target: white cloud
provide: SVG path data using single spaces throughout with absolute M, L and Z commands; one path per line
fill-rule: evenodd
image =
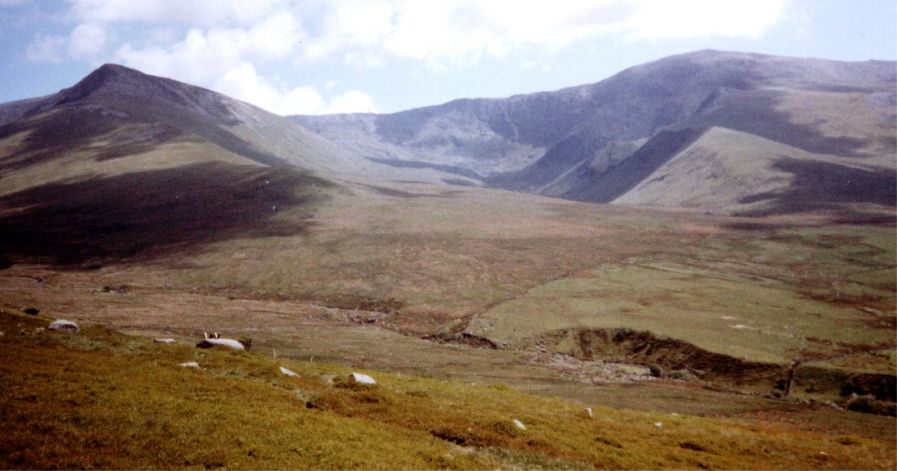
M 377 109 L 370 96 L 360 91 L 355 90 L 351 90 L 333 98 L 328 106 L 323 109 L 323 113 L 356 113 L 360 112 L 371 113 L 375 113 Z
M 749 2 L 727 2 L 716 0 L 678 0 L 674 2 L 666 0 L 644 0 L 638 3 L 638 12 L 627 22 L 628 36 L 634 39 L 678 39 L 712 37 L 732 37 L 759 38 L 770 28 L 782 20 L 788 2 L 780 0 L 753 0 Z
M 96 57 L 105 49 L 107 41 L 107 33 L 103 26 L 95 24 L 79 24 L 70 32 L 68 36 L 56 35 L 39 36 L 26 47 L 26 55 L 29 60 L 36 62 L 59 62 L 69 59 L 92 59 Z
M 116 60 L 145 72 L 204 86 L 279 114 L 317 114 L 333 112 L 370 112 L 376 109 L 371 98 L 361 91 L 350 91 L 337 96 L 328 102 L 311 86 L 301 86 L 292 88 L 276 86 L 258 72 L 257 64 L 282 61 L 296 54 L 298 47 L 308 35 L 290 11 L 278 11 L 253 23 L 225 28 L 217 27 L 208 28 L 192 27 L 179 41 L 166 45 L 145 45 L 126 43 L 120 46 L 116 53 Z
M 64 49 L 66 42 L 65 36 L 51 35 L 49 36 L 39 36 L 33 40 L 26 48 L 26 56 L 30 61 L 37 62 L 61 62 L 64 58 Z
M 79 58 L 89 58 L 95 56 L 101 52 L 105 47 L 107 39 L 107 34 L 105 30 L 102 26 L 95 24 L 79 24 L 70 34 L 68 45 L 70 57 Z
M 337 94 L 334 86 L 323 86 L 330 97 L 326 99 L 312 87 L 272 82 L 258 72 L 285 66 L 315 66 L 320 60 L 361 70 L 384 67 L 394 60 L 417 61 L 435 69 L 476 64 L 485 58 L 513 56 L 527 67 L 538 68 L 531 56 L 547 57 L 571 44 L 614 35 L 634 41 L 719 37 L 757 38 L 782 21 L 791 0 L 720 1 L 716 0 L 408 0 L 132 0 L 70 0 L 67 15 L 74 25 L 68 33 L 37 36 L 25 50 L 29 60 L 53 62 L 68 60 L 112 60 L 148 72 L 215 89 L 281 114 L 374 111 L 372 98 L 356 89 Z M 19 0 L 0 0 L 0 5 L 14 4 Z M 106 51 L 115 51 L 112 57 L 101 57 Z
M 363 70 L 385 67 L 386 61 L 382 54 L 372 51 L 367 52 L 346 52 L 343 57 L 343 64 L 350 66 L 356 69 Z
M 348 97 L 337 97 L 333 103 L 326 102 L 314 88 L 306 86 L 291 88 L 277 87 L 257 72 L 256 64 L 282 61 L 294 54 L 306 35 L 300 24 L 290 12 L 282 11 L 261 19 L 255 24 L 228 28 L 190 29 L 182 39 L 167 46 L 141 46 L 128 43 L 120 46 L 115 56 L 124 64 L 146 72 L 204 86 L 279 114 L 319 114 L 335 108 L 346 112 L 369 111 L 375 108 L 370 98 L 359 91 Z
M 119 48 L 116 55 L 125 64 L 147 72 L 199 84 L 208 84 L 244 62 L 262 63 L 274 60 L 283 60 L 293 53 L 305 34 L 297 20 L 289 12 L 280 12 L 262 20 L 253 26 L 245 27 L 200 29 L 192 28 L 183 39 L 167 47 L 153 46 L 141 47 L 126 43 Z
M 72 14 L 83 21 L 100 22 L 139 22 L 143 23 L 174 22 L 203 27 L 209 27 L 226 23 L 245 25 L 254 23 L 287 5 L 287 0 L 139 0 L 73 0 Z
M 504 0 L 443 0 L 436 2 L 401 0 L 375 2 L 355 0 L 328 10 L 325 14 L 323 32 L 311 39 L 305 56 L 310 59 L 340 54 L 346 63 L 362 68 L 382 65 L 388 56 L 421 60 L 436 68 L 459 64 L 473 64 L 485 57 L 500 57 L 526 48 L 558 49 L 578 41 L 615 34 L 635 40 L 678 39 L 710 37 L 733 37 L 756 38 L 780 21 L 791 0 L 757 0 L 749 2 L 702 0 Z
M 348 91 L 326 102 L 313 86 L 303 86 L 285 90 L 276 87 L 263 78 L 250 63 L 241 63 L 225 73 L 211 85 L 213 89 L 230 96 L 253 104 L 267 110 L 281 115 L 304 114 L 350 113 L 355 112 L 376 112 L 376 108 L 370 96 L 357 90 Z

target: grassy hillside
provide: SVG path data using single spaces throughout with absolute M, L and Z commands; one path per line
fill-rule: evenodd
M 0 467 L 486 468 L 691 467 L 757 468 L 894 467 L 894 418 L 845 410 L 849 403 L 893 415 L 897 364 L 897 235 L 894 231 L 893 129 L 884 109 L 893 92 L 795 92 L 755 103 L 751 90 L 712 92 L 705 85 L 739 77 L 737 63 L 696 77 L 691 59 L 670 80 L 699 80 L 699 92 L 680 96 L 661 72 L 681 58 L 623 72 L 612 84 L 644 83 L 673 101 L 641 103 L 671 119 L 699 107 L 707 118 L 733 119 L 732 109 L 751 115 L 728 130 L 700 120 L 650 136 L 636 133 L 596 153 L 602 141 L 572 135 L 555 152 L 585 160 L 551 183 L 564 192 L 581 184 L 641 206 L 588 204 L 487 188 L 437 184 L 452 168 L 393 168 L 341 153 L 286 120 L 202 89 L 109 65 L 0 129 L 0 307 L 8 310 L 0 318 L 0 428 Z M 251 338 L 258 354 L 197 351 L 191 345 L 204 330 Z M 43 330 L 51 316 L 70 318 L 89 326 L 81 335 L 64 335 Z M 844 64 L 829 70 L 847 83 L 892 81 L 893 71 L 866 77 Z M 365 389 L 344 383 L 350 367 L 374 371 L 381 385 Z M 782 75 L 776 59 L 753 57 L 787 87 L 797 86 L 806 71 Z M 616 186 L 589 186 L 593 172 L 620 176 Z M 519 114 L 548 94 L 512 99 Z M 155 346 L 147 336 L 174 336 L 181 346 Z M 726 212 L 737 207 L 753 217 L 725 217 L 696 207 Z M 845 108 L 860 117 L 818 120 Z M 299 371 L 299 379 L 280 376 L 278 364 Z M 597 110 L 616 120 L 613 109 L 582 105 L 579 111 Z M 505 163 L 511 168 L 532 156 L 527 150 Z M 577 101 L 588 86 L 558 95 Z M 202 366 L 198 371 L 176 366 L 193 359 Z M 40 309 L 42 317 L 21 316 L 25 307 Z M 586 419 L 582 404 L 594 406 L 597 417 Z M 570 103 L 562 100 L 547 107 L 561 113 Z M 607 84 L 597 87 L 631 106 Z M 413 121 L 392 123 L 403 134 Z M 809 61 L 809 71 L 834 65 Z M 514 417 L 528 424 L 525 431 L 512 426 Z M 459 113 L 476 102 L 456 102 Z M 690 58 L 729 57 L 710 52 Z
M 267 217 L 261 227 L 286 228 L 301 222 L 302 230 L 262 232 L 222 231 L 202 240 L 204 225 L 164 252 L 156 247 L 133 257 L 103 259 L 89 269 L 61 271 L 56 267 L 19 264 L 0 272 L 3 305 L 21 308 L 28 306 L 125 330 L 192 336 L 204 330 L 220 330 L 255 337 L 258 346 L 296 358 L 308 358 L 478 382 L 501 381 L 532 391 L 612 405 L 654 410 L 733 414 L 776 406 L 759 400 L 689 388 L 709 385 L 772 395 L 791 361 L 801 362 L 793 395 L 807 399 L 843 401 L 844 388 L 855 374 L 894 375 L 895 235 L 889 226 L 835 224 L 827 218 L 727 218 L 691 213 L 581 204 L 492 190 L 409 184 L 398 187 L 351 187 L 311 206 L 286 207 Z M 608 345 L 614 353 L 606 358 L 570 339 L 624 328 L 679 342 L 672 353 L 646 356 Z M 689 370 L 684 382 L 658 383 L 644 381 L 648 366 L 655 363 L 669 370 Z M 726 355 L 724 363 L 737 365 L 723 376 L 702 366 L 709 354 Z M 763 377 L 730 374 L 741 367 L 738 362 L 762 362 Z M 503 347 L 498 350 L 438 345 L 433 339 Z M 112 246 L 71 238 L 68 250 Z M 639 374 L 602 363 L 607 360 L 641 365 Z M 613 385 L 637 381 L 639 396 Z M 693 347 L 708 353 L 684 356 Z M 706 400 L 694 404 L 696 393 Z
M 893 229 L 886 227 L 836 225 L 819 227 L 811 219 L 797 225 L 738 226 L 744 220 L 711 218 L 699 215 L 602 208 L 485 190 L 454 192 L 424 187 L 415 197 L 366 196 L 363 201 L 336 197 L 318 208 L 317 223 L 300 237 L 229 240 L 198 256 L 188 257 L 195 268 L 173 273 L 178 284 L 263 293 L 322 302 L 332 306 L 386 312 L 380 323 L 407 332 L 435 333 L 442 329 L 462 328 L 473 318 L 469 332 L 509 345 L 552 330 L 570 327 L 626 327 L 648 330 L 695 343 L 705 349 L 755 361 L 786 363 L 807 352 L 828 353 L 839 344 L 892 346 L 895 261 Z M 885 372 L 894 370 L 893 359 L 872 357 L 868 368 Z
M 815 154 L 755 135 L 723 128 L 710 128 L 694 142 L 653 171 L 650 176 L 618 198 L 617 203 L 661 206 L 701 208 L 718 212 L 734 212 L 755 215 L 782 212 L 788 213 L 818 211 L 846 211 L 845 203 L 891 204 L 895 200 L 894 185 L 895 173 L 887 168 L 888 163 L 880 161 L 887 153 L 881 152 L 881 159 L 862 159 Z M 854 213 L 862 213 L 861 208 L 853 208 Z M 695 188 L 696 178 L 702 183 Z
M 607 264 L 533 288 L 526 295 L 501 303 L 477 317 L 470 331 L 506 343 L 519 342 L 559 328 L 605 328 L 624 327 L 645 330 L 688 341 L 711 351 L 762 362 L 785 363 L 805 357 L 823 356 L 838 343 L 852 347 L 855 354 L 871 353 L 894 347 L 893 312 L 878 318 L 879 310 L 888 312 L 893 299 L 894 246 L 891 228 L 826 227 L 775 231 L 756 235 L 749 241 L 736 233 L 708 238 L 692 246 L 690 253 L 659 253 L 627 259 L 624 263 Z M 896 366 L 892 355 L 868 355 L 866 369 L 892 373 Z M 869 255 L 861 268 L 852 263 L 859 254 Z
M 0 314 L 0 367 L 5 386 L 0 392 L 0 421 L 5 432 L 0 441 L 0 466 L 7 468 L 377 468 L 655 468 L 664 467 L 687 468 L 894 468 L 893 445 L 856 436 L 834 436 L 803 432 L 786 426 L 750 425 L 724 420 L 630 412 L 597 407 L 591 419 L 580 404 L 525 395 L 503 386 L 483 387 L 368 371 L 380 381 L 372 388 L 347 383 L 347 369 L 328 365 L 274 360 L 259 354 L 223 351 L 202 351 L 186 345 L 157 345 L 147 338 L 123 336 L 99 327 L 87 327 L 75 335 L 44 330 L 49 319 L 5 311 Z M 281 376 L 277 366 L 286 366 L 299 374 L 298 379 Z M 177 366 L 186 361 L 197 361 L 199 370 Z M 514 427 L 513 418 L 525 423 L 526 431 Z

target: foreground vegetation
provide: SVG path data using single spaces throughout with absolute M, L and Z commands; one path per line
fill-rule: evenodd
M 540 468 L 894 468 L 894 444 L 852 435 L 824 435 L 766 423 L 748 424 L 718 419 L 616 410 L 594 406 L 592 418 L 576 403 L 527 395 L 505 386 L 478 386 L 369 371 L 379 382 L 373 386 L 352 385 L 345 379 L 350 370 L 333 365 L 272 359 L 259 353 L 198 350 L 188 345 L 158 345 L 148 338 L 122 335 L 99 327 L 87 327 L 75 335 L 44 330 L 50 319 L 5 310 L 0 316 L 0 372 L 5 386 L 0 392 L 0 426 L 5 432 L 0 440 L 0 468 L 460 468 L 511 467 Z M 282 376 L 279 365 L 295 371 L 300 377 Z M 199 370 L 178 366 L 196 360 Z M 514 426 L 514 418 L 525 424 L 525 431 Z

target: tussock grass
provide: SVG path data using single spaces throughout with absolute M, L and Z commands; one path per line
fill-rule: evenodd
M 88 325 L 77 335 L 39 330 L 49 319 L 6 312 L 0 314 L 0 375 L 5 383 L 0 393 L 0 468 L 289 468 L 340 469 L 533 468 L 894 468 L 894 445 L 855 436 L 826 436 L 773 425 L 749 425 L 725 420 L 625 411 L 594 407 L 595 418 L 587 418 L 580 405 L 558 399 L 538 398 L 503 386 L 486 387 L 371 371 L 379 384 L 370 387 L 346 383 L 347 368 L 324 364 L 274 360 L 251 352 L 201 351 L 186 345 L 155 345 L 150 339 L 126 336 Z M 279 375 L 279 364 L 298 372 L 298 379 Z M 179 362 L 198 361 L 200 369 L 180 368 Z M 513 418 L 526 423 L 526 431 L 513 427 Z
M 620 263 L 609 263 L 532 288 L 524 295 L 493 306 L 472 323 L 470 332 L 513 345 L 554 329 L 575 327 L 604 328 L 626 327 L 650 331 L 690 342 L 708 350 L 748 360 L 784 364 L 791 361 L 835 357 L 833 365 L 847 370 L 892 373 L 896 367 L 891 357 L 877 353 L 883 345 L 892 346 L 894 337 L 894 237 L 892 228 L 833 226 L 763 231 L 759 233 L 736 232 L 704 238 L 688 252 L 674 250 L 630 258 Z

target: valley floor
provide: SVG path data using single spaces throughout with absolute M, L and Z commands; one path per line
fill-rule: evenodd
M 550 397 L 560 397 L 585 404 L 652 412 L 732 418 L 745 421 L 784 424 L 804 430 L 832 434 L 855 434 L 897 445 L 894 418 L 844 411 L 824 398 L 796 394 L 790 399 L 778 399 L 750 388 L 708 384 L 652 377 L 646 367 L 624 362 L 602 361 L 582 361 L 568 355 L 523 348 L 492 349 L 407 335 L 377 325 L 375 312 L 329 307 L 307 301 L 236 298 L 233 294 L 131 285 L 109 286 L 90 272 L 61 272 L 34 266 L 5 269 L 0 289 L 5 306 L 41 306 L 42 312 L 61 313 L 85 323 L 145 337 L 172 337 L 182 344 L 194 344 L 204 331 L 217 330 L 236 338 L 251 338 L 254 351 L 300 361 L 356 367 L 480 385 L 508 384 L 518 390 Z
M 276 214 L 271 225 L 302 220 L 302 232 L 218 235 L 196 245 L 188 233 L 176 235 L 184 246 L 151 247 L 131 258 L 89 259 L 70 265 L 15 260 L 0 271 L 0 306 L 12 313 L 36 307 L 40 320 L 7 313 L 5 376 L 10 385 L 4 427 L 19 433 L 3 443 L 10 461 L 2 467 L 257 467 L 560 467 L 894 468 L 895 418 L 842 410 L 854 392 L 893 409 L 895 359 L 895 234 L 891 223 L 861 224 L 823 215 L 757 218 L 730 218 L 690 212 L 584 204 L 490 190 L 405 184 L 402 190 L 364 187 L 351 194 L 335 191 L 314 206 Z M 220 434 L 188 439 L 187 430 L 206 430 L 227 416 L 203 402 L 224 400 L 225 391 L 277 397 L 275 407 L 295 407 L 295 388 L 328 397 L 320 408 L 292 410 L 289 420 L 302 424 L 318 413 L 315 431 L 294 429 L 283 437 L 312 433 L 320 441 L 303 448 L 274 437 L 275 449 L 258 449 L 233 422 L 224 429 L 239 452 L 219 449 Z M 108 376 L 102 383 L 117 389 L 129 379 L 101 365 L 110 345 L 34 331 L 51 317 L 72 319 L 135 350 L 115 359 L 126 372 L 146 367 L 184 388 L 136 412 L 136 399 L 112 389 L 86 388 L 84 376 L 68 384 L 65 373 Z M 322 386 L 321 375 L 343 375 L 350 368 L 421 385 L 430 399 L 418 405 L 421 416 L 448 414 L 450 400 L 434 385 L 441 384 L 465 398 L 448 430 L 428 421 L 396 423 L 404 397 L 388 381 L 376 393 Z M 102 419 L 60 412 L 61 420 L 45 425 L 25 392 L 45 380 L 59 387 L 51 398 L 77 412 L 85 406 L 69 395 L 93 394 L 116 405 L 114 411 L 91 410 Z M 105 430 L 120 419 L 131 425 L 144 422 L 163 435 L 175 430 L 193 452 L 161 440 L 146 449 L 171 451 L 157 461 L 136 448 L 126 448 Z M 205 357 L 191 347 L 205 330 L 252 340 L 253 355 L 213 353 Z M 90 443 L 116 443 L 98 462 L 93 451 L 67 462 L 60 445 L 22 445 L 34 439 L 28 427 L 68 438 L 65 446 L 90 447 Z M 590 425 L 567 427 L 586 405 L 600 411 L 611 430 L 645 421 L 630 443 L 600 433 Z M 530 437 L 507 425 L 530 404 L 563 404 L 564 413 L 525 416 L 546 434 Z M 364 447 L 386 427 L 394 444 L 365 457 L 342 455 L 329 446 L 343 438 Z M 726 442 L 711 446 L 653 425 L 672 421 L 690 422 Z M 215 359 L 208 372 L 186 372 L 161 366 L 191 360 Z M 304 377 L 301 386 L 276 377 L 274 356 Z M 150 410 L 161 414 L 198 413 L 204 422 L 151 421 Z M 149 343 L 148 336 L 173 337 L 182 345 L 165 354 Z M 204 373 L 230 381 L 222 391 L 206 381 L 201 391 L 189 384 Z M 480 396 L 513 403 L 499 415 L 485 410 Z M 361 434 L 348 439 L 333 431 L 343 419 Z M 98 243 L 71 238 L 69 253 Z M 742 433 L 754 434 L 741 449 L 733 444 Z M 783 398 L 785 376 L 794 377 L 790 394 Z M 157 387 L 147 378 L 138 384 L 154 395 Z M 262 421 L 280 426 L 285 419 L 263 415 Z M 44 360 L 53 371 L 30 374 Z M 668 439 L 670 448 L 659 452 L 651 447 Z M 117 237 L 118 246 L 127 253 L 129 239 Z M 84 374 L 76 362 L 94 365 Z M 139 336 L 122 337 L 106 328 Z

